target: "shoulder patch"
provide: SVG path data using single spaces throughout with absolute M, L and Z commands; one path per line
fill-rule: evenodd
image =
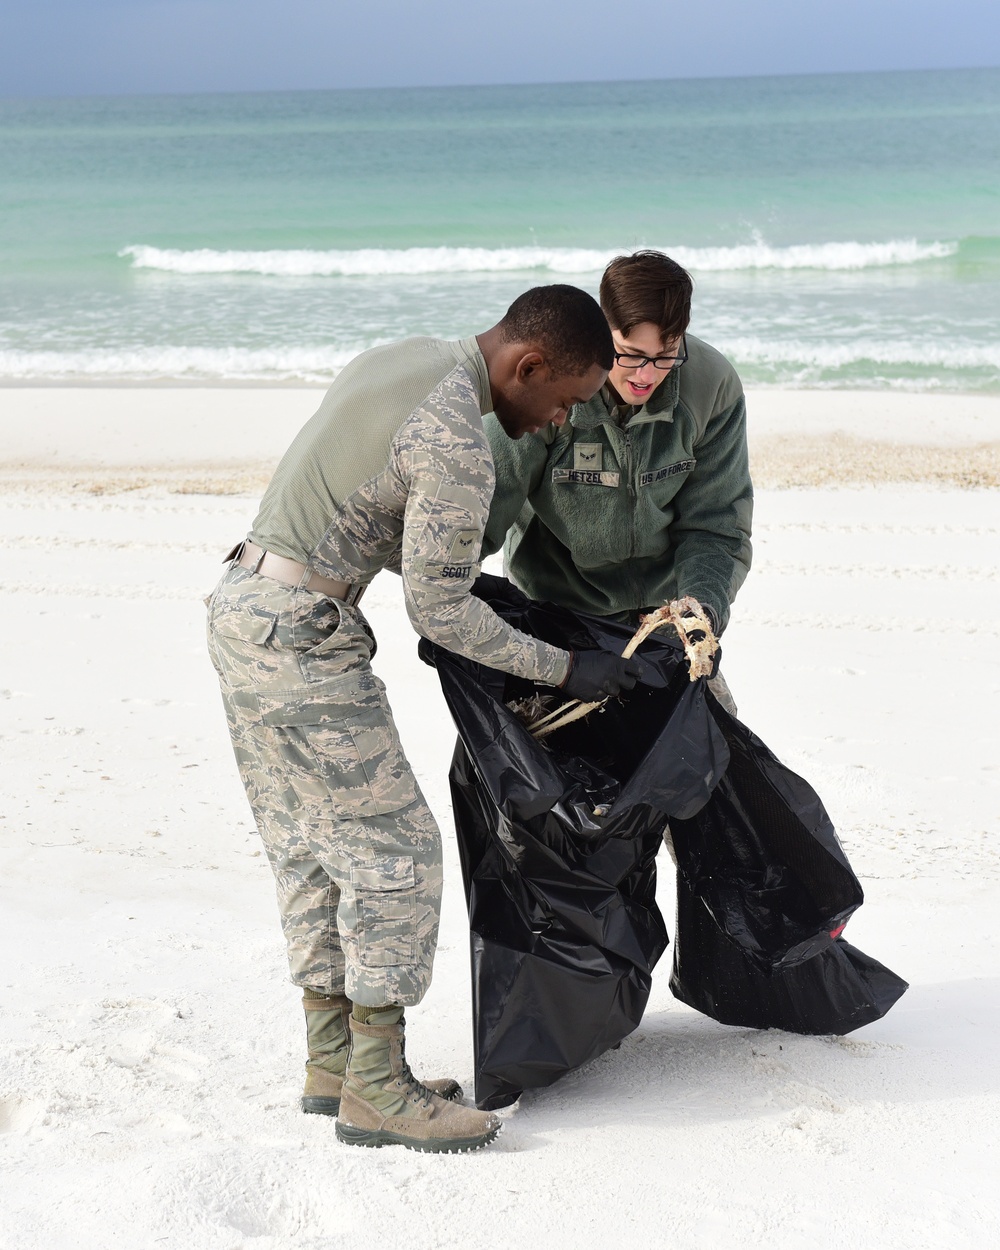
M 478 530 L 461 530 L 454 533 L 449 548 L 449 563 L 472 564 L 478 560 L 481 536 Z

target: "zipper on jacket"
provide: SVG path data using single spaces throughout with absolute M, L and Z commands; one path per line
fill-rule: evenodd
M 630 525 L 630 558 L 634 558 L 636 547 L 636 523 L 635 513 L 637 494 L 634 481 L 634 473 L 631 440 L 631 432 L 627 429 L 623 431 L 624 439 L 624 450 L 625 472 L 631 508 Z
M 630 563 L 635 559 L 637 544 L 637 492 L 635 484 L 633 458 L 631 439 L 631 430 L 627 427 L 622 431 L 624 438 L 624 455 L 626 475 L 630 505 L 630 546 L 629 557 Z M 630 574 L 630 580 L 633 586 L 633 598 L 641 598 L 641 588 Z

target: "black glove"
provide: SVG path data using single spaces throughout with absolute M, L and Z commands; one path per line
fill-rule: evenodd
M 506 578 L 481 572 L 470 588 L 471 594 L 493 606 L 500 605 L 518 609 L 524 609 L 531 606 L 532 601 Z
M 637 660 L 624 658 L 604 650 L 571 651 L 570 669 L 561 687 L 572 697 L 583 702 L 596 702 L 608 696 L 614 696 L 623 691 L 631 690 L 642 673 L 642 667 Z
M 709 620 L 714 634 L 718 638 L 719 636 L 719 619 L 716 610 L 711 606 L 699 600 L 702 609 L 705 613 Z

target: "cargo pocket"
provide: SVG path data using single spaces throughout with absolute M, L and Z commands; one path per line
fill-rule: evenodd
M 216 635 L 233 641 L 242 642 L 256 646 L 266 645 L 273 635 L 276 627 L 277 616 L 275 613 L 235 611 L 231 612 L 217 613 L 212 622 L 212 627 Z
M 414 960 L 416 947 L 416 885 L 413 859 L 409 856 L 378 856 L 369 864 L 351 866 L 351 881 L 356 899 L 357 930 L 360 962 L 367 967 L 381 967 L 411 964 Z
M 277 622 L 277 613 L 251 610 L 223 601 L 217 593 L 210 609 L 208 624 L 208 640 L 209 652 L 214 666 L 225 687 L 236 688 L 269 680 L 275 667 L 275 662 L 267 645 L 273 638 Z
M 328 799 L 339 817 L 367 817 L 389 815 L 414 802 L 418 796 L 415 779 L 403 752 L 388 705 L 384 700 L 380 681 L 369 671 L 346 673 L 339 678 L 308 688 L 305 692 L 281 695 L 256 692 L 262 723 L 274 729 L 278 748 L 293 765 L 290 777 L 305 807 L 314 808 Z
M 296 624 L 296 648 L 300 651 L 300 663 L 303 679 L 310 684 L 328 681 L 333 674 L 361 668 L 369 663 L 377 650 L 370 627 L 356 610 L 335 600 L 320 598 L 316 609 L 325 608 L 327 617 L 317 615 L 313 621 Z

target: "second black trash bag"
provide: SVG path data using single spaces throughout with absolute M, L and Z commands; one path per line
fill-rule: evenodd
M 715 702 L 712 713 L 729 746 L 730 764 L 707 803 L 692 817 L 669 822 L 678 871 L 677 927 L 671 988 L 676 997 L 722 1023 L 812 1034 L 843 1034 L 883 1016 L 908 987 L 906 982 L 840 937 L 849 917 L 863 901 L 861 888 L 848 863 L 826 811 L 811 787 L 778 760 L 759 738 Z

